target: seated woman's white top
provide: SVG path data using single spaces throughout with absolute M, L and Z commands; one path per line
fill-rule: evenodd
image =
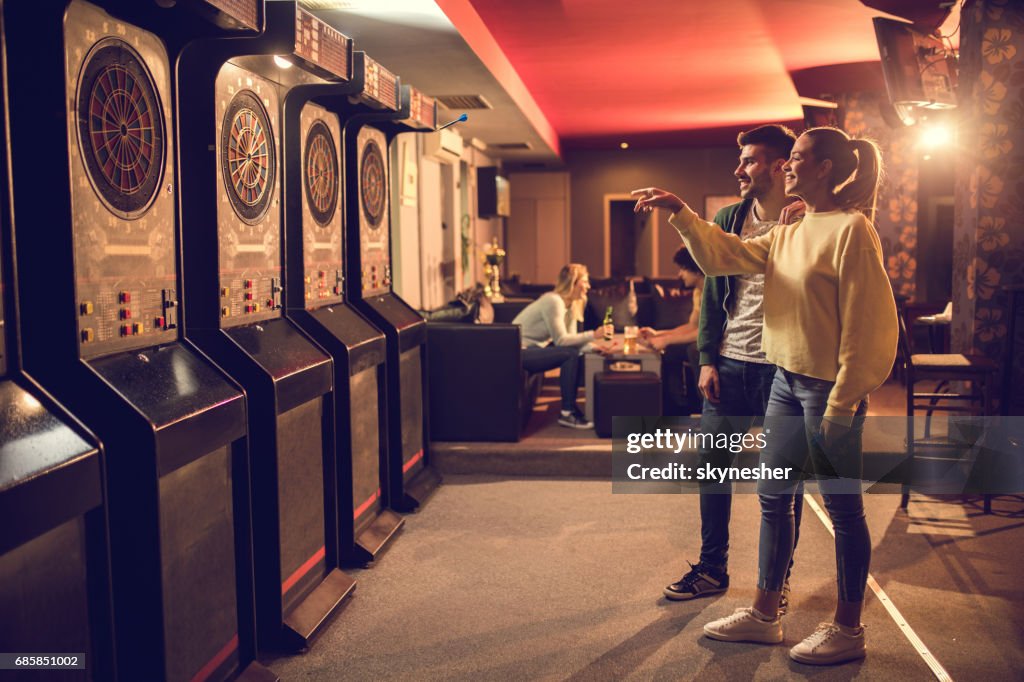
M 551 341 L 554 345 L 580 347 L 585 346 L 593 340 L 593 335 L 589 332 L 577 333 L 577 323 L 575 319 L 567 321 L 567 307 L 560 294 L 549 292 L 544 294 L 521 311 L 512 322 L 521 326 L 522 348 L 546 346 Z

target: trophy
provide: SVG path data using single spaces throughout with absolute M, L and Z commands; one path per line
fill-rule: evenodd
M 485 248 L 484 269 L 484 273 L 487 280 L 485 287 L 485 294 L 492 302 L 499 303 L 505 300 L 500 290 L 500 267 L 505 258 L 506 253 L 498 244 L 497 237 L 494 237 L 491 243 Z

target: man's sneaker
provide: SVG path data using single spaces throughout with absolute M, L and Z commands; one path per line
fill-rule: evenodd
M 558 424 L 565 427 L 577 429 L 589 429 L 593 428 L 593 423 L 587 420 L 583 414 L 578 411 L 574 411 L 568 414 L 561 413 L 558 420 Z
M 750 642 L 772 644 L 783 642 L 783 631 L 781 618 L 777 617 L 773 620 L 766 620 L 751 607 L 738 609 L 730 616 L 709 623 L 704 626 L 704 632 L 707 637 L 720 641 L 735 642 Z
M 821 623 L 815 632 L 790 650 L 790 658 L 801 663 L 820 665 L 836 664 L 864 658 L 866 653 L 864 626 L 856 630 L 833 623 Z
M 778 615 L 782 616 L 787 614 L 790 603 L 790 585 L 788 579 L 784 583 L 780 596 L 778 608 Z
M 671 600 L 687 600 L 724 592 L 729 588 L 729 578 L 727 573 L 712 568 L 700 562 L 696 565 L 688 562 L 692 569 L 676 582 L 669 585 L 663 591 L 665 597 Z

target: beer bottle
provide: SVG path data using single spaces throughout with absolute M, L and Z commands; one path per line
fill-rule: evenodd
M 614 325 L 612 317 L 613 313 L 613 307 L 608 305 L 603 322 L 603 337 L 605 341 L 612 341 L 614 337 Z

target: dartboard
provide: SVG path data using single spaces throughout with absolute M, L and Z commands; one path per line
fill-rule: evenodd
M 159 191 L 164 163 L 165 141 L 162 109 L 152 78 L 138 54 L 126 43 L 118 39 L 108 38 L 96 44 L 86 58 L 78 85 L 77 106 L 80 149 L 90 181 L 101 200 L 114 213 L 124 218 L 136 218 L 145 212 Z
M 272 199 L 276 168 L 276 160 L 272 130 L 267 112 L 255 94 L 248 90 L 242 90 L 235 95 L 227 109 L 222 124 L 220 165 L 229 200 L 238 217 L 250 224 L 258 222 L 268 210 Z
M 384 216 L 386 192 L 385 172 L 383 158 L 378 144 L 374 140 L 370 140 L 364 145 L 360 171 L 360 188 L 364 213 L 367 220 L 373 228 L 379 227 Z
M 338 161 L 333 138 L 329 129 L 323 121 L 316 120 L 309 129 L 305 146 L 305 192 L 308 205 L 315 221 L 322 226 L 328 225 L 335 212 L 338 199 Z

